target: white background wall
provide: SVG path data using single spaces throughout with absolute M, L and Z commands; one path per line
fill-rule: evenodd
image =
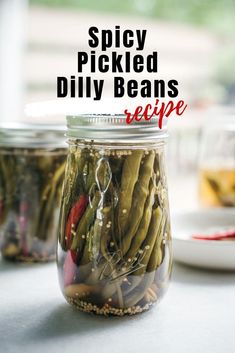
M 0 3 L 0 121 L 19 120 L 22 115 L 23 109 L 24 86 L 23 79 L 23 60 L 25 41 L 25 29 L 27 5 L 27 0 L 1 0 Z

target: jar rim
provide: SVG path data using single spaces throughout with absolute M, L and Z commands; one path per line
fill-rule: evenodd
M 60 147 L 66 147 L 65 140 L 65 134 L 66 128 L 64 125 L 48 124 L 37 124 L 21 123 L 16 122 L 12 123 L 4 123 L 0 124 L 0 147 L 10 147 L 37 148 L 35 147 L 44 148 L 51 147 L 55 148 Z
M 102 141 L 104 140 L 109 141 L 115 140 L 124 141 L 129 140 L 134 141 L 159 139 L 164 140 L 168 137 L 167 126 L 167 120 L 163 119 L 162 129 L 160 129 L 158 125 L 159 121 L 159 117 L 153 117 L 149 120 L 143 119 L 143 118 L 139 121 L 133 120 L 132 124 L 127 124 L 125 114 L 80 114 L 78 115 L 69 115 L 66 117 L 67 121 L 67 129 L 66 136 L 71 139 L 84 139 Z

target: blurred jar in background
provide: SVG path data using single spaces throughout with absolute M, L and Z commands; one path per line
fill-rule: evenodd
M 1 246 L 2 256 L 6 259 L 14 261 L 41 262 L 52 260 L 55 258 L 56 246 L 61 190 L 64 174 L 66 154 L 66 148 L 64 144 L 64 128 L 60 126 L 38 125 L 26 125 L 24 124 L 16 125 L 0 126 L 0 224 Z
M 221 112 L 219 117 L 211 115 L 203 128 L 202 133 L 201 147 L 199 167 L 199 195 L 200 201 L 203 206 L 228 207 L 235 207 L 235 114 L 231 112 Z

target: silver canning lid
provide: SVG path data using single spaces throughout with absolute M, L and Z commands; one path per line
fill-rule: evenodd
M 0 146 L 5 147 L 33 148 L 66 148 L 65 139 L 65 135 L 66 127 L 62 125 L 33 124 L 13 123 L 9 124 L 0 124 Z
M 158 118 L 154 117 L 149 120 L 134 121 L 130 124 L 126 124 L 126 115 L 90 114 L 83 114 L 85 115 L 67 116 L 67 131 L 66 136 L 69 138 L 100 141 L 104 140 L 107 141 L 111 141 L 115 140 L 124 141 L 130 140 L 132 142 L 137 141 L 154 140 L 159 139 L 163 140 L 168 137 L 166 119 L 164 119 L 162 129 L 158 128 Z

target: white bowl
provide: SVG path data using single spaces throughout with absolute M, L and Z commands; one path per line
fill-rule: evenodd
M 235 208 L 221 209 L 202 210 L 180 213 L 175 213 L 172 217 L 173 254 L 175 260 L 179 262 L 193 266 L 204 268 L 220 270 L 235 270 L 235 241 L 231 240 L 215 241 L 217 240 L 200 240 L 192 239 L 192 234 L 207 234 L 210 230 L 215 229 L 235 227 Z

